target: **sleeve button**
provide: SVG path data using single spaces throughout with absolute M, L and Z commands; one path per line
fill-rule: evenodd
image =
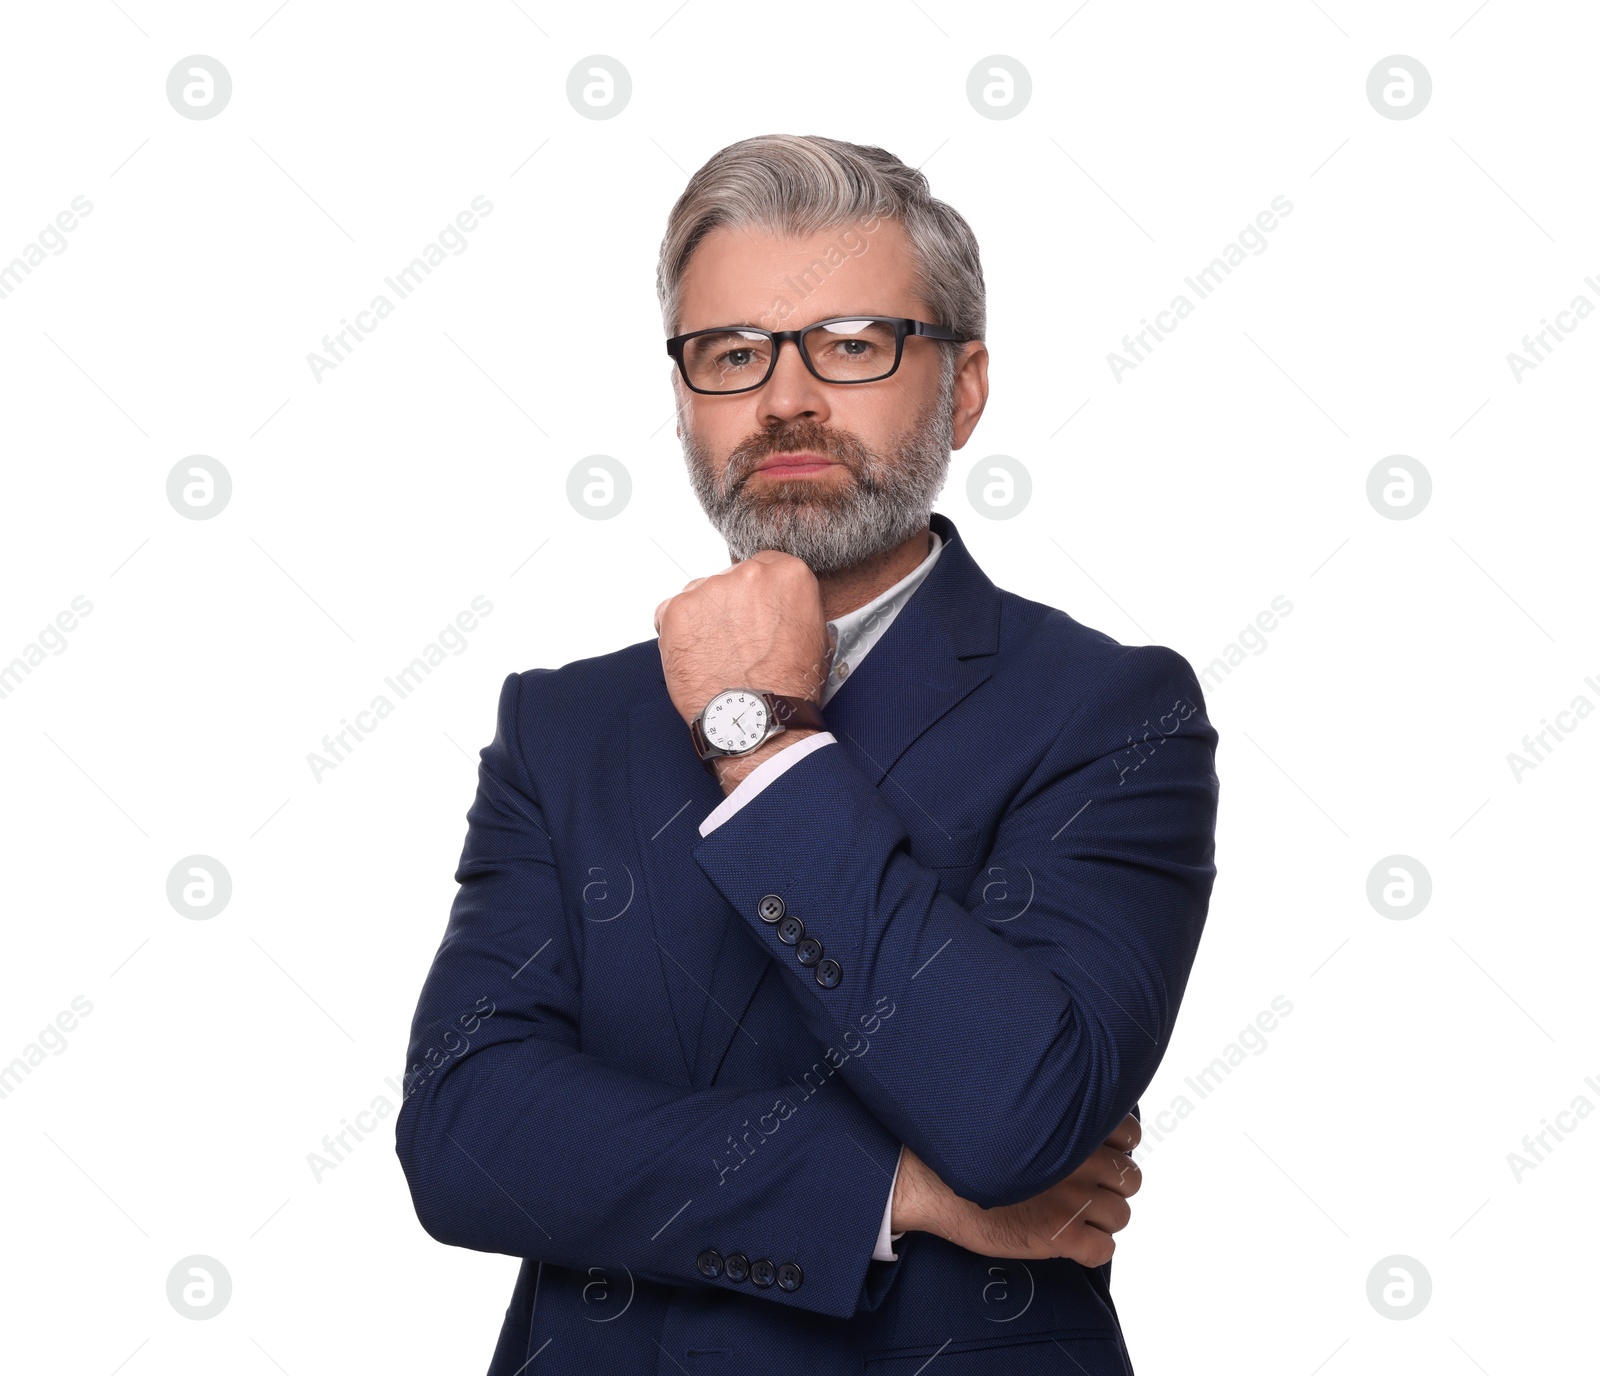
M 745 1254 L 736 1251 L 727 1255 L 725 1259 L 725 1275 L 730 1281 L 742 1282 L 750 1275 L 750 1263 Z
M 723 1274 L 724 1260 L 720 1253 L 712 1248 L 707 1248 L 698 1255 L 696 1262 L 697 1268 L 703 1276 L 713 1280 Z
M 810 967 L 815 965 L 822 957 L 824 948 L 821 942 L 811 937 L 807 937 L 797 943 L 795 951 L 797 961 L 803 966 Z
M 783 899 L 778 894 L 768 894 L 760 899 L 757 909 L 758 914 L 762 921 L 769 923 L 774 923 L 780 920 L 785 914 L 786 906 Z
M 787 1262 L 780 1265 L 777 1269 L 777 1282 L 780 1288 L 786 1291 L 792 1292 L 800 1288 L 803 1280 L 803 1271 L 797 1263 Z
M 776 1275 L 776 1268 L 770 1260 L 763 1258 L 752 1262 L 750 1268 L 750 1278 L 753 1284 L 759 1288 L 769 1288 L 774 1282 Z
M 815 968 L 815 978 L 818 984 L 825 988 L 833 988 L 838 986 L 842 979 L 842 967 L 839 962 L 831 958 L 827 958 L 820 961 Z
M 803 922 L 797 917 L 790 915 L 783 918 L 777 926 L 777 935 L 779 940 L 785 944 L 794 945 L 800 941 L 804 935 L 805 929 Z

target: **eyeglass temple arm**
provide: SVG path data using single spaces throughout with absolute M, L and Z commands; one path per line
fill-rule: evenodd
M 912 335 L 954 342 L 971 342 L 963 334 L 945 327 L 912 320 L 907 333 Z

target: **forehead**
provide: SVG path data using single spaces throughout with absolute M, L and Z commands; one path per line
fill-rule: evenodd
M 881 219 L 864 225 L 846 225 L 798 237 L 749 226 L 720 226 L 706 235 L 691 256 L 680 286 L 678 330 L 683 333 L 728 324 L 750 324 L 772 329 L 787 328 L 851 312 L 916 317 L 925 310 L 916 292 L 915 265 L 904 230 L 897 221 Z

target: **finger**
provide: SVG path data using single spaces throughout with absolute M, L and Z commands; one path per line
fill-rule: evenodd
M 1077 1177 L 1080 1183 L 1091 1188 L 1107 1189 L 1125 1197 L 1137 1192 L 1142 1184 L 1142 1173 L 1136 1161 L 1128 1154 L 1112 1146 L 1104 1146 L 1097 1149 L 1084 1164 L 1081 1175 Z
M 1132 1216 L 1131 1207 L 1121 1195 L 1107 1190 L 1095 1190 L 1078 1217 L 1076 1223 L 1111 1233 L 1119 1231 L 1126 1227 Z
M 1111 1233 L 1091 1225 L 1078 1230 L 1067 1243 L 1068 1234 L 1064 1234 L 1056 1246 L 1056 1254 L 1066 1256 L 1082 1265 L 1092 1267 L 1104 1265 L 1111 1261 L 1116 1248 L 1116 1242 Z
M 1106 1140 L 1106 1144 L 1117 1148 L 1128 1153 L 1142 1141 L 1142 1127 L 1138 1119 L 1129 1113 Z
M 1111 1260 L 1116 1249 L 1116 1239 L 1114 1234 L 1090 1225 L 1084 1232 L 1080 1243 L 1094 1259 L 1083 1264 L 1089 1265 L 1103 1265 Z
M 1109 1231 L 1116 1232 L 1126 1227 L 1131 1220 L 1132 1210 L 1126 1198 L 1118 1194 L 1108 1193 L 1091 1207 L 1087 1219 L 1093 1226 L 1104 1227 Z
M 662 615 L 665 608 L 674 598 L 668 597 L 658 604 L 654 614 L 654 624 L 656 632 L 659 636 Z M 675 597 L 691 591 L 708 580 L 704 577 L 697 577 L 689 580 Z

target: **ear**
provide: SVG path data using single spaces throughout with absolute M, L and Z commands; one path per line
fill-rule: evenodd
M 976 427 L 986 405 L 988 394 L 988 355 L 986 345 L 981 341 L 973 341 L 963 346 L 957 362 L 954 380 L 951 447 L 958 450 L 964 446 Z
M 693 394 L 687 392 L 676 364 L 673 364 L 669 384 L 673 397 L 674 412 L 676 418 L 674 434 L 681 443 L 683 436 L 683 416 L 686 402 Z

